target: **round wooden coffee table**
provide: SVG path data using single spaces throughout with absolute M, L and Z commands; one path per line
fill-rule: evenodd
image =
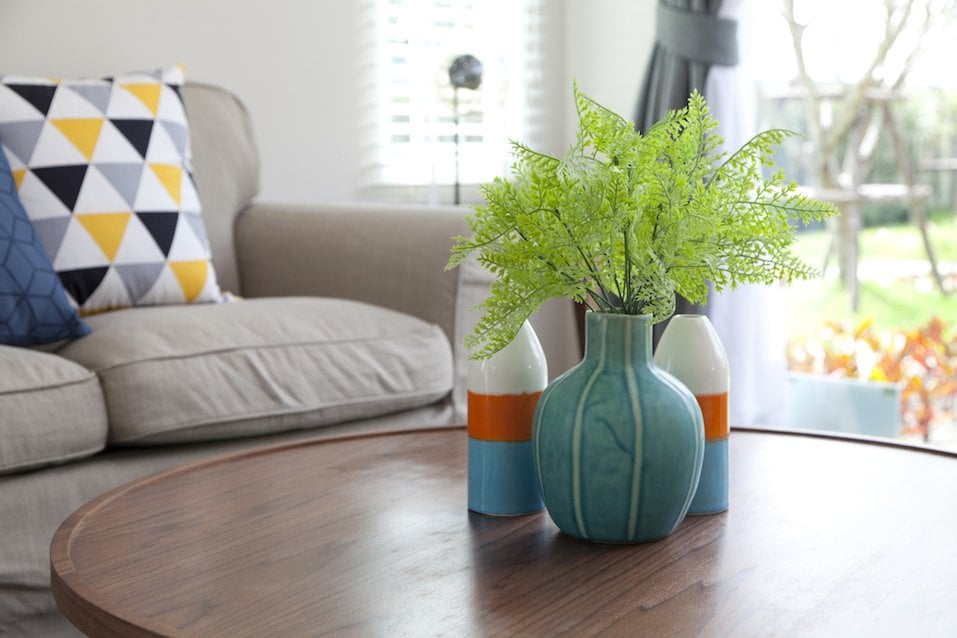
M 92 635 L 152 636 L 487 635 L 957 635 L 957 458 L 896 447 L 818 437 L 737 430 L 731 435 L 731 508 L 724 514 L 688 518 L 670 538 L 648 545 L 613 546 L 582 543 L 561 535 L 545 513 L 517 518 L 488 518 L 466 511 L 466 433 L 459 428 L 299 443 L 213 459 L 128 484 L 89 503 L 69 517 L 55 535 L 51 549 L 53 593 L 62 611 L 77 627 Z

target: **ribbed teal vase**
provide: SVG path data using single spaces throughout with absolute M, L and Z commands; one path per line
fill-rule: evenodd
M 547 386 L 538 402 L 533 421 L 533 448 L 545 506 L 557 526 L 569 536 L 597 542 L 630 543 L 654 541 L 672 533 L 684 518 L 696 490 L 702 466 L 704 442 L 702 413 L 694 396 L 680 381 L 655 365 L 652 356 L 652 317 L 589 312 L 586 317 L 586 346 L 583 361 Z

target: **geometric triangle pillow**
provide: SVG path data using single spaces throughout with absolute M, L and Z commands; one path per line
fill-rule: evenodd
M 21 201 L 66 290 L 82 315 L 123 307 L 221 301 L 198 196 L 191 174 L 188 124 L 179 89 L 184 80 L 182 66 L 149 72 L 128 74 L 104 79 L 53 80 L 40 77 L 0 76 L 0 147 L 9 161 Z

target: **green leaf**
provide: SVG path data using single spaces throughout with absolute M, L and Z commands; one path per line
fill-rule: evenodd
M 794 238 L 793 225 L 824 219 L 836 214 L 834 206 L 814 200 L 801 193 L 778 172 L 764 175 L 773 164 L 773 149 L 793 133 L 778 128 L 760 133 L 728 157 L 719 151 L 724 141 L 715 132 L 718 125 L 699 92 L 692 92 L 685 107 L 670 112 L 642 135 L 629 122 L 584 94 L 575 83 L 574 95 L 579 121 L 575 142 L 563 158 L 552 157 L 513 140 L 511 145 L 514 161 L 511 180 L 497 178 L 481 187 L 486 202 L 468 217 L 472 237 L 456 236 L 447 268 L 457 267 L 472 254 L 496 276 L 487 299 L 480 305 L 484 313 L 474 332 L 465 339 L 473 358 L 488 358 L 512 340 L 524 321 L 549 298 L 564 297 L 586 302 L 604 313 L 651 314 L 656 322 L 674 313 L 676 292 L 697 304 L 706 300 L 710 283 L 719 291 L 746 283 L 769 283 L 814 277 L 817 273 L 789 251 Z

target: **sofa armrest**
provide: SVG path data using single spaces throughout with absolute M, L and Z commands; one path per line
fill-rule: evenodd
M 302 206 L 253 203 L 238 216 L 236 228 L 236 248 L 242 294 L 248 297 L 298 295 L 326 296 L 353 299 L 401 311 L 442 327 L 453 346 L 455 385 L 452 397 L 456 423 L 465 423 L 467 351 L 463 340 L 481 317 L 475 306 L 484 300 L 493 277 L 472 258 L 450 272 L 445 270 L 454 235 L 469 233 L 465 217 L 466 209 L 451 207 L 421 207 L 354 204 L 337 206 Z M 573 303 L 557 299 L 549 301 L 531 319 L 546 354 L 551 379 L 569 368 L 581 358 Z

